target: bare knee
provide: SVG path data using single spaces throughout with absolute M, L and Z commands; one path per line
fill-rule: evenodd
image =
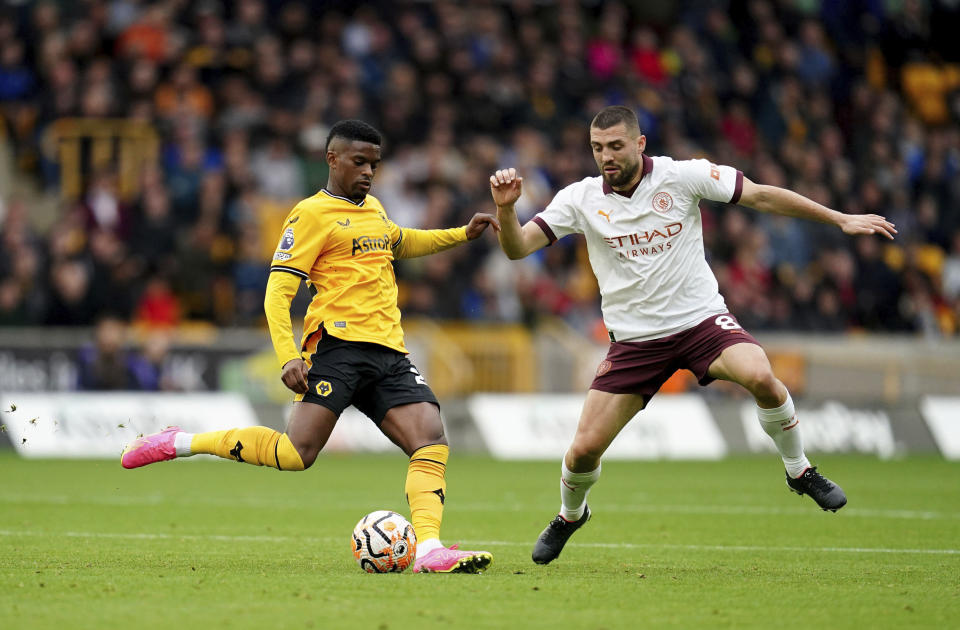
M 322 406 L 308 403 L 297 403 L 286 429 L 286 433 L 292 445 L 297 452 L 303 464 L 303 469 L 310 468 L 325 445 L 335 426 L 338 416 L 335 412 Z
M 639 395 L 627 394 L 614 394 L 591 389 L 587 395 L 578 425 L 576 434 L 565 456 L 564 461 L 570 471 L 580 473 L 596 470 L 605 451 L 623 428 L 645 405 L 645 398 Z
M 568 450 L 565 457 L 565 463 L 568 469 L 573 472 L 587 472 L 595 470 L 600 465 L 600 460 L 605 450 L 604 446 L 588 438 L 581 439 L 578 435 Z
M 291 438 L 291 441 L 302 461 L 304 470 L 310 468 L 317 458 L 322 447 L 322 445 L 311 444 L 306 442 L 300 442 L 296 441 Z
M 411 454 L 420 448 L 432 445 L 448 445 L 448 441 L 446 437 L 442 423 L 438 423 L 428 425 L 422 428 L 413 435 L 410 436 L 410 443 L 407 448 L 410 450 Z
M 306 454 L 301 451 L 301 459 L 303 463 L 303 470 L 310 468 L 315 461 L 319 453 L 318 451 L 312 451 Z
M 411 456 L 420 449 L 428 446 L 439 445 L 449 446 L 449 443 L 442 430 L 438 433 L 432 434 L 428 436 L 424 436 L 411 440 L 407 445 L 401 445 L 401 449 L 409 456 Z
M 392 442 L 398 446 L 409 456 L 422 447 L 437 444 L 447 445 L 447 440 L 438 407 L 432 403 L 420 402 L 391 408 L 380 423 L 379 428 Z
M 761 406 L 768 407 L 776 407 L 783 403 L 787 394 L 785 386 L 779 380 L 768 366 L 756 369 L 749 374 L 743 383 L 744 387 L 750 391 Z

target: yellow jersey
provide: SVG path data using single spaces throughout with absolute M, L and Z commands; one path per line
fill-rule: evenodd
M 299 282 L 275 281 L 273 273 L 267 289 L 265 308 L 275 349 L 282 366 L 290 359 L 312 354 L 322 325 L 327 333 L 344 340 L 375 343 L 407 354 L 397 303 L 398 289 L 392 264 L 395 258 L 414 257 L 443 251 L 467 240 L 465 227 L 442 230 L 419 230 L 400 227 L 390 220 L 379 200 L 369 194 L 358 203 L 323 190 L 298 203 L 286 218 L 277 248 L 271 263 L 271 272 L 282 272 L 304 279 L 313 297 L 306 314 L 302 341 L 298 352 L 293 347 L 288 307 Z
M 345 340 L 376 343 L 406 353 L 397 302 L 397 285 L 392 263 L 394 259 L 393 251 L 402 238 L 402 230 L 388 218 L 379 200 L 369 194 L 360 203 L 322 190 L 295 206 L 286 219 L 277 249 L 272 259 L 271 272 L 284 271 L 304 278 L 313 297 L 304 319 L 304 333 L 301 349 L 305 349 L 308 339 L 323 326 L 329 334 Z

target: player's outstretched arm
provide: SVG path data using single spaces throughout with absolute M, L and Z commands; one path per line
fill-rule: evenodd
M 854 235 L 881 234 L 892 240 L 897 232 L 893 223 L 887 221 L 885 217 L 873 214 L 861 215 L 853 215 L 835 211 L 797 193 L 783 188 L 757 184 L 744 177 L 742 192 L 739 203 L 761 211 L 812 220 L 838 226 L 845 234 Z
M 515 210 L 515 204 L 522 192 L 522 177 L 518 176 L 514 168 L 497 170 L 490 178 L 491 193 L 497 208 L 497 216 L 500 221 L 499 241 L 502 249 L 510 259 L 514 260 L 523 258 L 549 244 L 549 240 L 541 228 L 532 221 L 521 227 Z
M 498 219 L 491 214 L 483 213 L 478 213 L 473 216 L 468 224 L 457 228 L 426 230 L 407 228 L 401 228 L 401 238 L 399 244 L 394 249 L 396 258 L 412 258 L 441 252 L 466 242 L 477 238 L 489 227 L 497 232 L 501 229 Z

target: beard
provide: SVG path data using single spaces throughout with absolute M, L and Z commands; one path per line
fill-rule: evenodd
M 630 183 L 636 175 L 640 167 L 640 161 L 638 160 L 630 164 L 620 165 L 620 170 L 615 176 L 609 176 L 601 169 L 601 173 L 604 180 L 610 187 L 615 189 L 624 187 Z
M 372 188 L 372 182 L 370 182 L 370 186 L 364 190 L 360 185 L 359 180 L 353 187 L 350 192 L 348 196 L 353 201 L 358 203 L 363 201 Z

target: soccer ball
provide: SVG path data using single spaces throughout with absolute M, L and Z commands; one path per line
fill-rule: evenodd
M 352 548 L 354 556 L 361 568 L 370 573 L 402 572 L 412 563 L 416 555 L 416 536 L 412 525 L 401 515 L 393 511 L 379 510 L 366 515 L 357 524 L 352 533 Z

